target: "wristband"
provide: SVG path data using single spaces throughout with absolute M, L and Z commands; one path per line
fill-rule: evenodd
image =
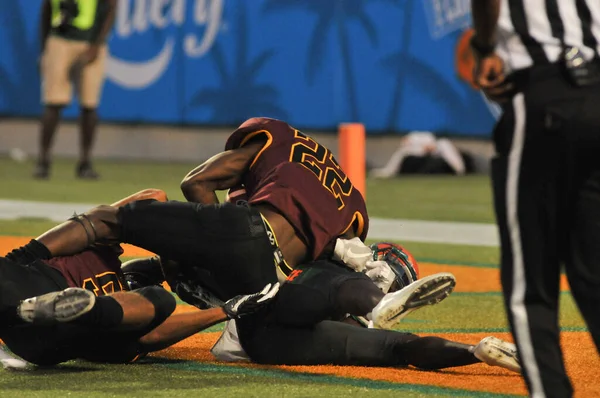
M 482 58 L 486 57 L 490 55 L 494 52 L 496 45 L 497 44 L 482 44 L 477 40 L 477 36 L 473 35 L 470 41 L 470 45 L 478 57 Z

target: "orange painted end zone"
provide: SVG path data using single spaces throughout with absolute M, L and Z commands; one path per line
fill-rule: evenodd
M 504 369 L 480 364 L 434 372 L 421 371 L 413 369 L 374 368 L 330 366 L 269 366 L 249 364 L 236 364 L 230 366 L 242 366 L 266 369 L 278 369 L 293 372 L 320 374 L 385 381 L 397 383 L 426 385 L 505 394 L 515 394 L 526 395 L 525 385 L 519 375 Z M 564 332 L 562 340 L 563 348 L 565 352 L 567 368 L 573 382 L 578 397 L 600 396 L 600 360 L 588 333 L 578 332 Z M 178 359 L 184 359 L 209 363 L 220 363 L 213 358 L 209 351 L 218 338 L 219 333 L 201 333 L 160 352 L 153 354 L 154 356 Z M 455 333 L 451 334 L 435 334 L 441 337 L 469 344 L 475 344 L 488 335 L 483 333 L 470 334 Z M 496 337 L 511 340 L 507 333 L 496 333 Z
M 467 266 L 441 264 L 427 263 L 423 263 L 419 262 L 421 277 L 441 272 L 451 272 L 456 278 L 457 282 L 455 292 L 501 292 L 500 273 L 499 268 L 491 268 Z M 569 287 L 566 277 L 562 274 L 561 279 L 561 290 L 568 291 Z
M 33 237 L 22 237 L 4 236 L 0 236 L 0 256 L 3 256 L 12 250 L 28 243 Z M 127 244 L 122 245 L 124 252 L 123 257 L 144 257 L 153 255 L 152 253 L 146 250 Z

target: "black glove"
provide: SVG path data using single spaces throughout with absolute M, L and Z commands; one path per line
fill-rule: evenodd
M 279 289 L 279 283 L 275 283 L 274 285 L 268 284 L 261 292 L 249 295 L 239 295 L 229 300 L 224 304 L 223 308 L 229 319 L 235 319 L 248 314 L 254 313 L 268 304 L 276 295 Z
M 130 290 L 133 290 L 148 286 L 161 285 L 165 279 L 161 267 L 160 259 L 157 257 L 150 257 L 148 258 L 136 259 L 128 261 L 121 266 L 121 270 L 128 285 Z
M 180 279 L 175 281 L 173 290 L 181 300 L 200 309 L 218 308 L 224 305 L 223 301 L 218 298 L 207 289 L 197 283 L 187 280 Z

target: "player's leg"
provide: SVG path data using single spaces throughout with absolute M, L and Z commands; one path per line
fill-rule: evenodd
M 136 201 L 147 200 L 155 200 L 161 202 L 165 202 L 169 200 L 166 194 L 163 190 L 152 188 L 148 188 L 135 193 L 124 198 L 116 202 L 111 204 L 112 207 L 121 207 L 125 205 Z
M 284 325 L 276 322 L 269 321 L 262 315 L 244 317 L 237 321 L 239 338 L 242 346 L 253 362 L 264 364 L 300 365 L 320 365 L 324 364 L 341 365 L 372 366 L 408 366 L 406 360 L 396 348 L 396 343 L 408 341 L 419 338 L 414 335 L 382 330 L 370 329 L 334 321 L 323 321 L 309 327 Z
M 41 120 L 38 161 L 34 173 L 34 177 L 44 179 L 49 177 L 50 167 L 50 152 L 52 144 L 63 107 L 71 102 L 72 90 L 72 85 L 69 79 L 69 69 L 77 54 L 73 50 L 73 42 L 56 37 L 49 37 L 46 43 L 41 64 L 41 70 L 43 85 L 42 95 L 43 97 L 44 109 Z
M 279 323 L 290 326 L 311 326 L 323 320 L 341 320 L 348 314 L 359 316 L 366 316 L 381 300 L 385 295 L 366 275 L 352 271 L 344 266 L 328 261 L 318 261 L 299 266 L 295 270 L 281 287 L 273 306 L 272 317 Z
M 38 160 L 33 175 L 35 178 L 42 179 L 47 179 L 50 175 L 50 168 L 51 164 L 50 153 L 51 147 L 64 105 L 57 105 L 49 104 L 44 106 L 43 113 L 41 119 Z
M 238 294 L 248 294 L 259 290 L 268 283 L 275 283 L 277 279 L 273 262 L 273 254 L 262 218 L 256 210 L 229 204 L 214 206 L 204 206 L 194 203 L 173 201 L 162 203 L 152 200 L 143 200 L 130 203 L 122 207 L 100 206 L 60 225 L 38 237 L 36 241 L 46 247 L 51 256 L 63 256 L 78 253 L 97 241 L 112 241 L 130 243 L 175 261 L 187 267 L 198 267 L 208 269 L 218 284 L 224 288 L 224 295 L 219 299 L 226 300 Z
M 95 241 L 103 239 L 112 240 L 119 240 L 117 209 L 130 203 L 137 201 L 151 200 L 161 202 L 167 202 L 167 197 L 163 190 L 155 189 L 145 189 L 120 200 L 109 206 L 100 206 L 87 213 L 71 219 L 53 228 L 21 248 L 13 250 L 7 257 L 17 262 L 26 263 L 40 259 L 45 260 L 55 256 L 61 256 L 79 253 Z
M 101 205 L 81 215 L 76 216 L 39 236 L 36 240 L 47 248 L 52 256 L 63 256 L 78 253 L 93 243 L 105 240 L 132 243 L 157 253 L 175 243 L 190 244 L 190 239 L 194 239 L 196 227 L 195 222 L 197 217 L 196 210 L 197 204 L 178 202 L 168 202 L 162 203 L 155 200 L 141 200 L 128 203 L 120 207 Z
M 554 390 L 562 396 L 570 395 L 572 391 L 564 366 L 559 340 L 558 312 L 561 247 L 558 196 L 563 187 L 559 178 L 563 156 L 559 135 L 556 131 L 544 135 L 543 119 L 558 122 L 560 118 L 532 117 L 524 108 L 530 105 L 520 93 L 513 100 L 512 107 L 508 106 L 494 134 L 498 156 L 492 160 L 492 174 L 495 208 L 501 243 L 501 277 L 506 310 L 513 335 L 518 347 L 524 373 L 530 393 L 539 394 Z M 526 114 L 531 117 L 525 121 Z
M 127 292 L 118 292 L 111 295 L 97 297 L 89 290 L 78 288 L 69 288 L 62 291 L 48 293 L 44 295 L 29 298 L 23 301 L 17 308 L 17 315 L 26 322 L 37 324 L 53 324 L 65 322 L 72 322 L 82 325 L 120 330 L 150 331 L 164 321 L 175 309 L 176 303 L 172 294 L 161 287 L 145 287 L 135 291 Z
M 341 319 L 347 314 L 366 318 L 379 328 L 391 328 L 410 312 L 423 306 L 436 303 L 447 296 L 451 292 L 455 282 L 453 277 L 441 274 L 421 279 L 396 292 L 384 294 L 365 274 L 354 272 L 343 266 L 329 261 L 318 261 L 297 267 L 280 290 L 279 296 L 274 305 L 273 313 L 280 323 L 291 325 L 311 325 L 326 319 Z
M 477 346 L 454 342 L 434 336 L 420 337 L 414 334 L 366 328 L 333 321 L 323 321 L 312 327 L 294 327 L 271 322 L 266 322 L 259 317 L 252 319 L 242 319 L 238 321 L 239 336 L 244 349 L 254 362 L 265 364 L 294 365 L 320 365 L 329 364 L 341 366 L 349 365 L 358 366 L 399 367 L 415 366 L 422 369 L 433 370 L 479 363 L 482 361 L 475 354 Z M 504 362 L 497 362 L 493 364 L 518 371 L 518 362 L 513 358 Z
M 16 307 L 19 305 L 20 301 L 32 296 L 67 288 L 67 283 L 59 273 L 44 264 L 37 262 L 25 266 L 0 256 L 0 326 L 5 327 L 22 323 L 21 319 L 17 317 Z
M 59 273 L 41 262 L 35 262 L 25 265 L 0 257 L 0 339 L 9 347 L 11 351 L 30 362 L 41 364 L 54 364 L 62 360 L 56 356 L 50 358 L 47 354 L 55 349 L 52 343 L 54 336 L 52 329 L 40 329 L 24 322 L 17 314 L 17 308 L 20 302 L 30 296 L 39 295 L 66 288 L 68 284 Z
M 90 179 L 95 179 L 99 177 L 95 170 L 92 167 L 91 160 L 91 153 L 97 129 L 98 120 L 97 109 L 101 95 L 101 92 L 104 80 L 104 72 L 107 50 L 105 45 L 99 49 L 97 58 L 92 63 L 85 66 L 82 71 L 79 87 L 80 91 L 80 103 L 81 107 L 80 118 L 80 158 L 76 173 L 79 178 Z
M 35 241 L 44 246 L 50 255 L 48 257 L 66 256 L 79 253 L 91 245 L 102 240 L 108 241 L 121 242 L 121 228 L 118 217 L 119 209 L 111 206 L 103 205 L 95 208 L 81 215 L 77 215 L 37 237 Z

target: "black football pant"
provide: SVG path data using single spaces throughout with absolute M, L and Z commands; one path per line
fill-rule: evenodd
M 0 256 L 0 328 L 7 327 L 23 323 L 16 315 L 15 308 L 19 305 L 22 300 L 55 291 L 59 291 L 68 287 L 66 280 L 59 272 L 40 261 L 35 261 L 30 264 L 21 264 Z
M 567 397 L 572 395 L 572 388 L 565 371 L 559 340 L 558 310 L 559 306 L 559 282 L 561 266 L 564 262 L 572 293 L 593 337 L 596 347 L 600 349 L 600 109 L 600 86 L 577 88 L 569 84 L 556 66 L 536 68 L 517 75 L 522 88 L 505 108 L 493 134 L 497 155 L 491 162 L 495 208 L 501 241 L 501 276 L 506 308 L 511 328 L 519 350 L 524 374 L 531 396 Z
M 267 283 L 276 283 L 277 279 L 272 249 L 260 214 L 257 210 L 228 203 L 206 206 L 195 203 L 171 201 L 167 202 L 160 202 L 152 200 L 144 200 L 131 203 L 119 209 L 119 218 L 121 225 L 121 240 L 145 249 L 171 260 L 178 261 L 187 272 L 201 273 L 192 275 L 192 279 L 198 279 L 221 300 L 225 301 L 237 295 L 254 293 L 263 289 Z
M 26 323 L 16 316 L 16 308 L 22 300 L 32 297 L 56 291 L 60 291 L 68 287 L 67 281 L 59 272 L 40 261 L 34 261 L 29 264 L 23 264 L 0 257 L 0 339 L 16 354 L 27 361 L 40 365 L 52 365 L 76 358 L 82 358 L 94 361 L 121 363 L 130 362 L 141 352 L 137 340 L 151 330 L 125 332 L 71 323 L 67 323 L 48 326 Z
M 409 333 L 375 329 L 344 323 L 339 320 L 354 309 L 372 308 L 372 281 L 362 273 L 352 272 L 347 268 L 328 261 L 319 261 L 296 267 L 297 277 L 290 276 L 281 287 L 278 295 L 270 308 L 258 314 L 244 317 L 237 321 L 239 335 L 242 346 L 254 362 L 266 364 L 301 365 L 321 365 L 325 364 L 390 367 L 405 367 L 410 365 L 425 369 L 439 369 L 447 367 L 466 365 L 479 362 L 470 351 L 470 346 L 453 342 L 437 337 L 422 337 Z M 351 284 L 351 295 L 346 289 Z

